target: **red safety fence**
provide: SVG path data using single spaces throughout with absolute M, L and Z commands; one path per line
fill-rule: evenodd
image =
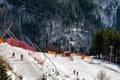
M 3 41 L 2 38 L 1 40 L 0 38 L 0 45 Z
M 20 47 L 24 49 L 27 49 L 32 51 L 36 51 L 34 48 L 23 41 L 17 39 L 11 38 L 7 38 L 7 43 L 13 46 Z

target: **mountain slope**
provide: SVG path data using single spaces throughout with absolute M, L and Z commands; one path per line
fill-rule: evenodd
M 1 24 L 2 34 L 6 28 L 12 23 L 14 23 L 14 25 L 12 25 L 11 30 L 15 35 L 18 39 L 22 39 L 22 40 L 26 41 L 25 36 L 30 37 L 28 38 L 37 44 L 41 47 L 44 48 L 48 47 L 48 45 L 55 43 L 59 44 L 61 48 L 61 46 L 66 47 L 66 45 L 62 44 L 65 41 L 67 44 L 68 40 L 65 40 L 64 35 L 72 33 L 71 29 L 76 28 L 83 29 L 89 31 L 88 36 L 89 36 L 93 35 L 93 31 L 95 31 L 96 27 L 93 25 L 100 26 L 100 21 L 97 20 L 99 19 L 96 19 L 93 12 L 95 7 L 95 5 L 89 0 L 75 0 L 77 1 L 71 0 L 48 0 L 35 0 L 37 1 L 29 0 L 7 0 L 7 2 L 4 0 L 3 1 L 1 4 L 5 10 L 7 12 L 1 11 L 3 17 L 1 17 L 1 20 L 5 19 L 4 20 L 6 21 L 1 21 L 2 26 Z M 85 35 L 88 34 L 83 31 L 79 31 L 79 34 L 77 31 L 77 34 L 81 35 L 81 34 Z M 83 41 L 81 40 L 81 42 L 73 40 L 78 44 L 83 43 Z M 78 40 L 79 39 L 82 39 L 83 38 L 82 37 L 77 35 Z M 73 37 L 73 35 L 76 35 L 74 32 L 70 37 Z M 89 38 L 89 39 L 91 43 L 91 38 Z M 99 24 L 97 23 L 95 22 L 99 22 Z M 58 43 L 58 41 L 60 42 L 62 43 Z M 6 36 L 9 37 L 9 35 Z M 7 24 L 9 25 L 4 25 Z M 62 38 L 63 40 L 60 39 Z M 67 36 L 66 38 L 68 38 Z M 6 27 L 3 27 L 4 26 Z
M 110 27 L 115 27 L 117 23 L 118 18 L 117 20 L 118 14 L 117 15 L 118 9 L 119 6 L 120 8 L 120 1 L 118 0 L 93 0 L 94 3 L 97 4 L 98 8 L 98 13 L 101 17 L 101 21 L 104 22 L 102 23 L 106 25 L 107 28 L 107 26 Z M 117 27 L 118 27 L 118 26 L 117 25 Z
M 26 36 L 33 42 L 37 44 L 41 48 L 45 51 L 48 50 L 49 46 L 55 47 L 58 49 L 54 50 L 58 53 L 62 53 L 60 52 L 63 51 L 70 50 L 75 52 L 84 53 L 88 51 L 92 41 L 92 36 L 93 36 L 96 29 L 100 28 L 108 27 L 115 28 L 119 31 L 120 16 L 119 15 L 120 11 L 119 7 L 120 3 L 119 0 L 70 0 L 34 0 L 36 1 L 30 0 L 1 0 L 0 5 L 0 11 L 1 15 L 0 20 L 0 27 L 1 31 L 0 33 L 0 37 L 4 34 L 6 29 L 10 26 L 11 23 L 13 23 L 12 27 L 10 28 L 11 32 L 15 35 L 16 38 L 24 41 L 29 44 L 31 43 L 26 39 L 25 35 Z M 4 37 L 6 38 L 11 37 L 10 33 L 6 33 L 8 34 Z
M 100 69 L 101 70 L 105 71 L 107 76 L 112 80 L 118 80 L 120 78 L 119 74 L 120 74 L 119 66 L 120 68 L 120 66 L 112 64 L 108 64 L 107 62 L 104 62 L 100 60 L 97 60 L 93 59 L 93 63 L 91 65 L 91 60 L 86 58 L 85 60 L 82 60 L 80 56 L 72 56 L 74 60 L 72 62 L 69 57 L 62 57 L 58 55 L 56 58 L 53 54 L 49 54 L 43 53 L 49 58 L 46 58 L 44 63 L 43 64 L 43 65 L 38 64 L 38 63 L 35 59 L 34 61 L 33 55 L 34 57 L 37 56 L 39 60 L 40 58 L 44 59 L 44 57 L 42 53 L 40 52 L 33 52 L 26 50 L 20 48 L 14 47 L 11 46 L 6 43 L 2 43 L 1 45 L 0 43 L 0 51 L 1 51 L 0 55 L 1 55 L 10 63 L 13 68 L 13 72 L 23 77 L 23 80 L 36 80 L 42 78 L 43 74 L 46 75 L 47 79 L 48 80 L 63 80 L 61 79 L 68 80 L 76 80 L 76 78 L 88 80 L 94 80 L 98 73 Z M 15 59 L 13 58 L 11 58 L 11 53 L 13 53 L 14 51 L 16 55 Z M 55 71 L 55 67 L 56 66 L 57 67 L 57 71 L 58 73 L 54 75 L 50 76 L 51 73 L 52 75 Z M 24 59 L 22 62 L 20 59 L 20 55 L 22 54 L 24 55 Z M 74 69 L 75 70 L 78 71 L 78 77 L 77 74 L 73 74 Z M 54 66 L 51 64 L 50 60 L 54 63 L 55 66 Z M 15 79 L 16 78 L 12 79 L 15 80 Z M 114 77 L 113 75 L 114 73 Z

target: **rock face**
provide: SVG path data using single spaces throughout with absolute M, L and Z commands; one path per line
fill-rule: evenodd
M 101 17 L 101 21 L 104 22 L 102 23 L 109 27 L 115 27 L 117 23 L 118 19 L 117 18 L 118 14 L 117 16 L 118 8 L 120 5 L 120 0 L 93 0 L 94 3 L 97 4 L 98 8 L 98 13 Z
M 30 44 L 30 42 L 24 37 L 26 36 L 33 42 L 43 48 L 53 45 L 63 49 L 64 50 L 73 50 L 82 51 L 86 52 L 85 51 L 90 44 L 92 40 L 92 36 L 95 30 L 99 27 L 101 27 L 105 25 L 111 27 L 115 27 L 115 26 L 120 20 L 115 16 L 117 16 L 119 12 L 118 8 L 120 3 L 119 0 L 102 0 L 104 1 L 98 0 L 53 0 L 55 1 L 49 0 L 37 0 L 33 2 L 33 0 L 28 0 L 30 1 L 24 0 L 0 0 L 0 28 L 1 32 L 0 37 L 10 25 L 12 23 L 13 23 L 12 27 L 10 29 L 11 31 L 18 39 L 23 40 Z M 9 37 L 13 35 L 7 34 L 6 37 Z

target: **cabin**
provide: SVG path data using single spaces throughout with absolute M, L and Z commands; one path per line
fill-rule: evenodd
M 52 54 L 56 55 L 56 52 L 54 51 L 48 51 L 48 54 Z
M 68 57 L 72 54 L 74 53 L 70 51 L 66 51 L 62 53 L 63 58 L 64 57 Z

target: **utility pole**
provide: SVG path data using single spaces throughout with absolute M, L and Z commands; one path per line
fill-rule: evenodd
M 112 51 L 114 47 L 112 45 L 108 47 L 110 47 L 110 58 L 109 63 L 111 63 L 112 56 L 112 54 L 113 56 Z
M 1 37 L 2 40 L 6 34 L 9 29 L 10 31 L 11 26 L 12 28 L 13 23 L 11 23 L 9 27 L 8 26 L 7 31 L 6 29 L 4 33 Z

